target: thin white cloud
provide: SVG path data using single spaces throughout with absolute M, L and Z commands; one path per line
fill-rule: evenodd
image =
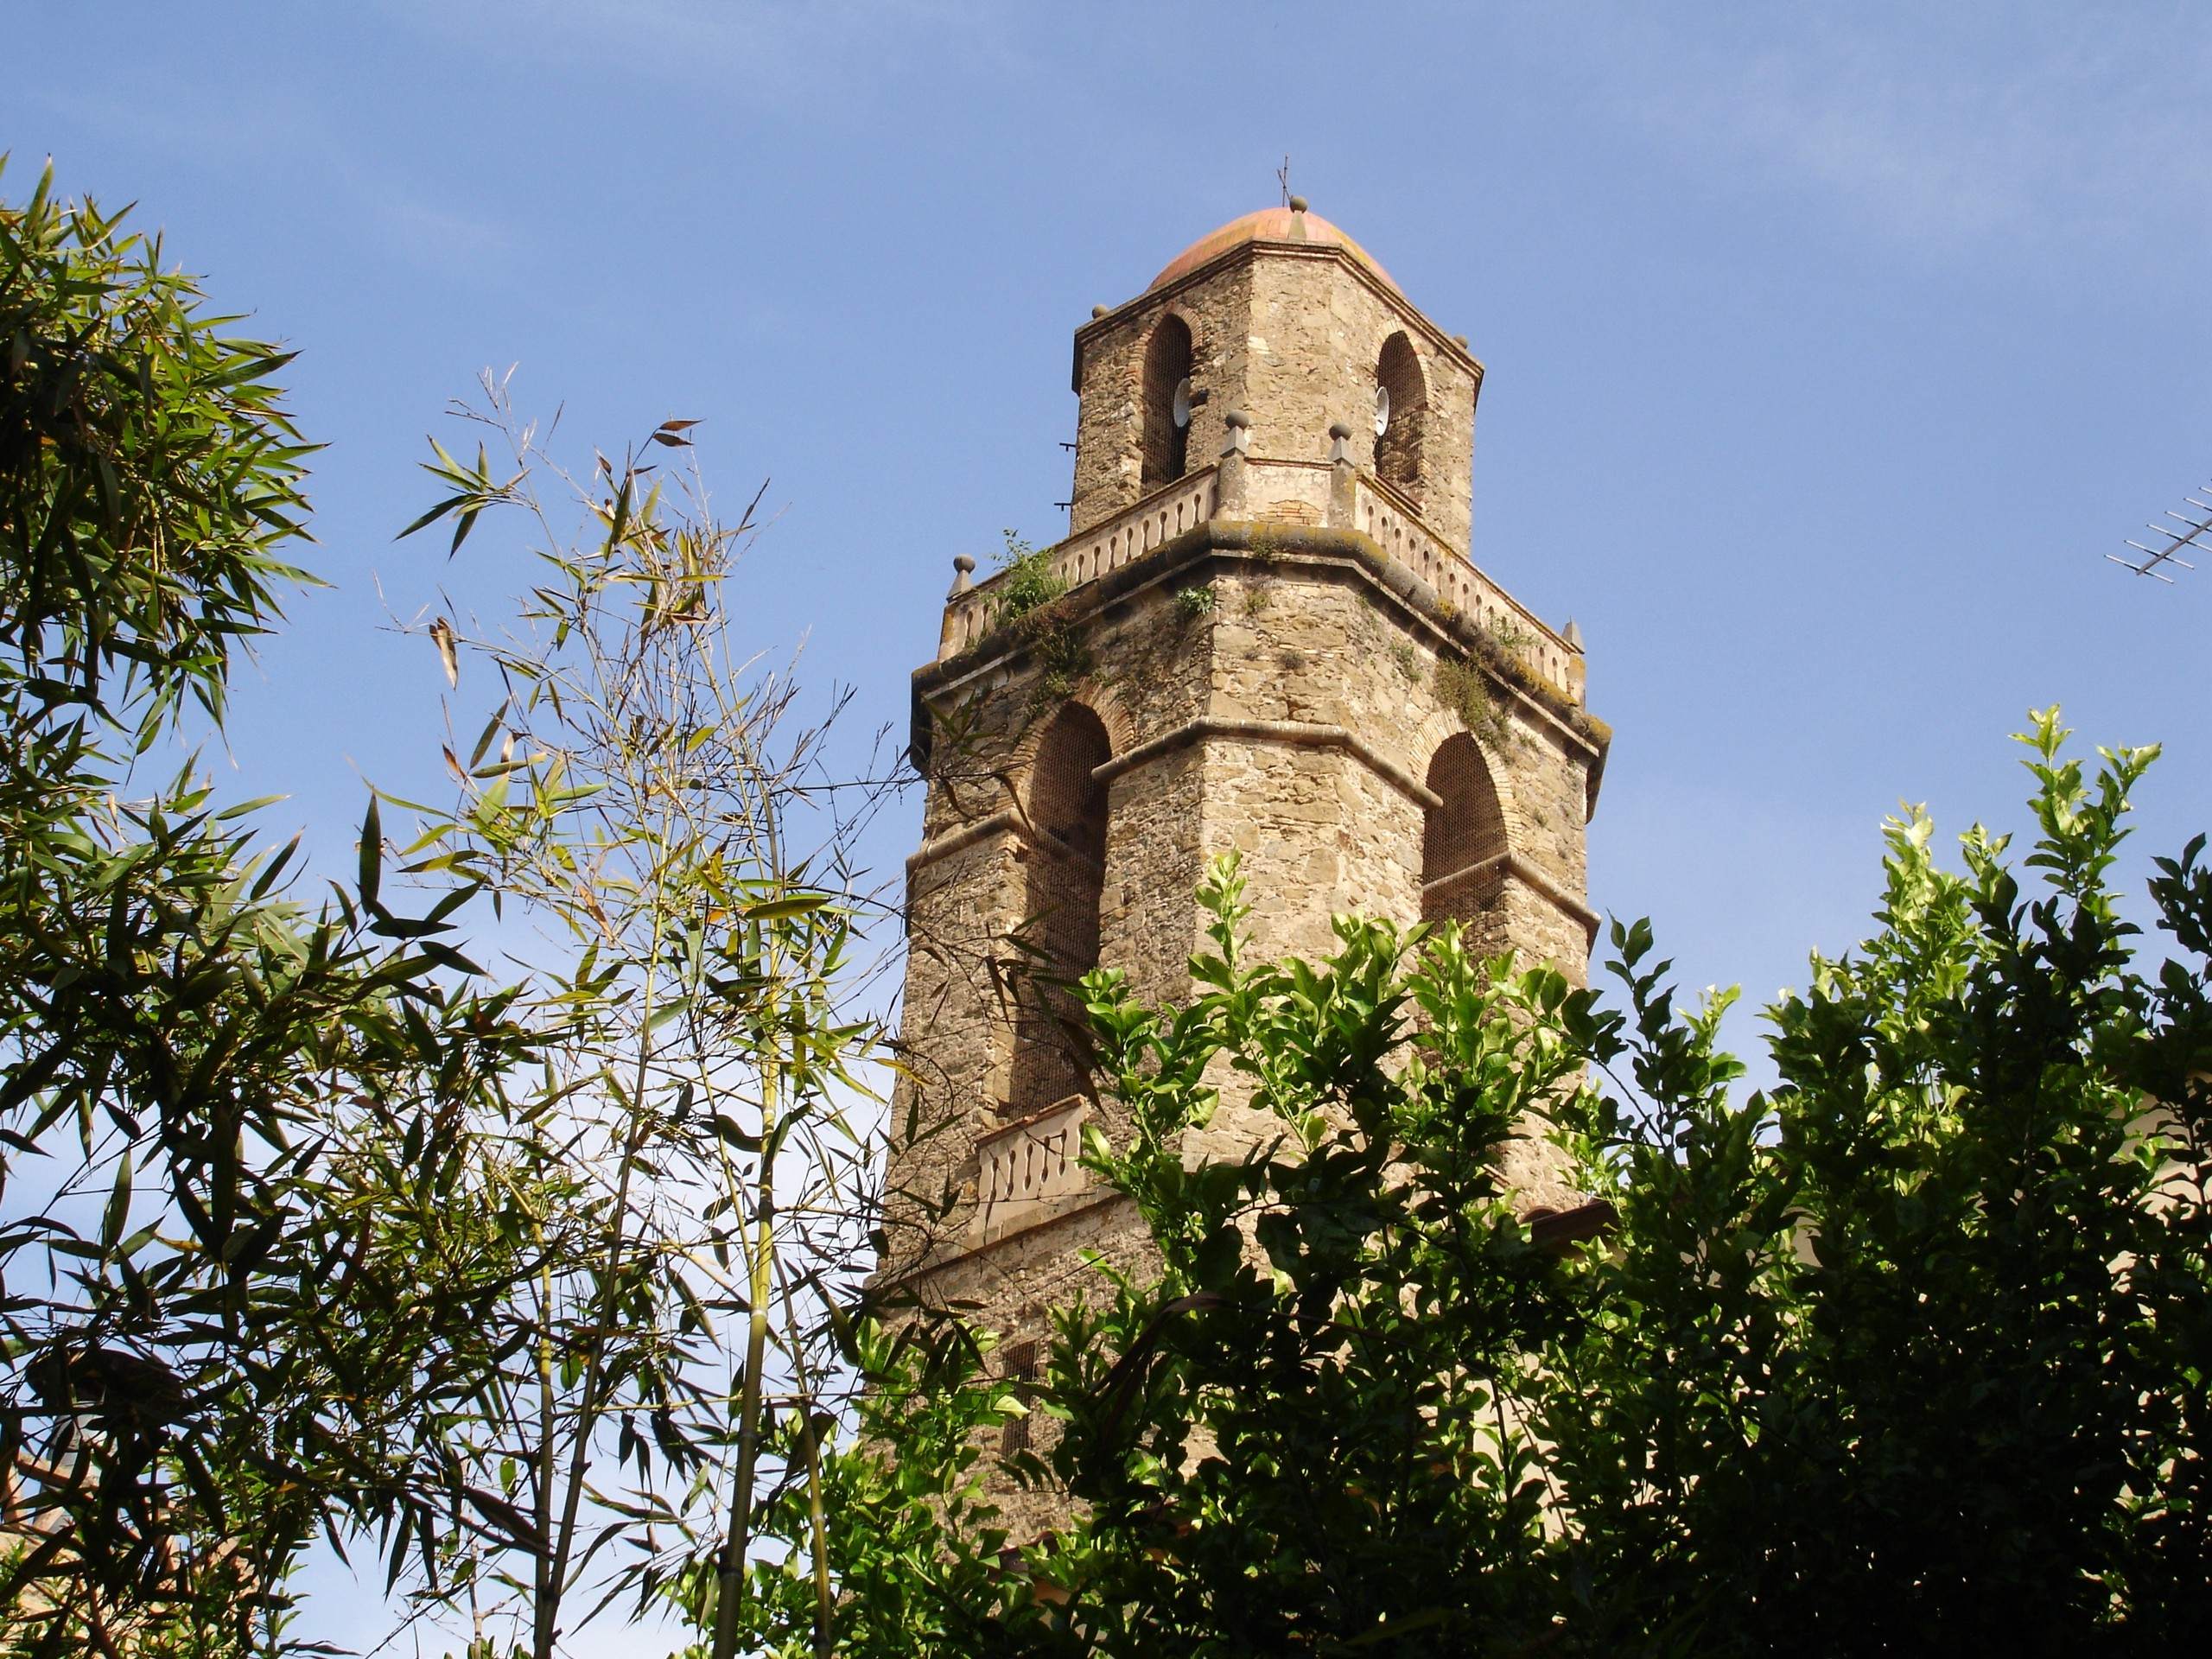
M 282 87 L 248 97 L 242 88 L 251 72 L 241 67 L 238 81 L 183 75 L 164 67 L 124 64 L 99 88 L 76 92 L 56 84 L 36 93 L 46 111 L 130 149 L 191 157 L 199 168 L 282 193 L 306 189 L 336 194 L 338 222 L 359 225 L 366 241 L 404 263 L 459 276 L 489 276 L 503 260 L 517 238 L 495 219 L 461 206 L 441 181 L 422 179 L 395 165 L 372 136 L 349 132 L 343 120 L 305 91 Z M 75 176 L 66 152 L 57 159 L 57 185 L 73 195 L 99 183 Z M 161 220 L 140 215 L 133 221 L 151 231 Z
M 2212 195 L 2212 124 L 2204 118 L 2203 87 L 2212 60 L 2212 16 L 2166 6 L 2008 6 L 1723 10 L 1660 15 L 1621 6 L 1583 12 L 1566 47 L 1590 62 L 1608 105 L 1724 188 L 1809 194 L 1830 207 L 1847 230 L 1919 247 L 1939 257 L 1980 256 L 2008 239 L 2079 244 L 2083 256 L 2166 265 L 2202 256 Z
M 499 264 L 512 245 L 508 234 L 489 220 L 433 202 L 379 181 L 357 178 L 353 182 L 375 223 L 384 246 L 418 265 L 461 276 L 486 276 Z
M 899 69 L 918 47 L 941 52 L 950 41 L 976 63 L 1004 67 L 1016 61 L 1009 29 L 1017 10 L 1005 0 L 483 0 L 461 6 L 446 0 L 392 0 L 392 9 L 426 32 L 471 42 L 477 49 L 604 62 L 626 71 L 690 81 L 710 79 L 749 100 L 773 104 L 855 88 Z

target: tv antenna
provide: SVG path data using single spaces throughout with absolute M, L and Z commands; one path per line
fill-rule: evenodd
M 2212 503 L 2190 496 L 2183 500 L 2188 512 L 2169 511 L 2162 516 L 2174 524 L 2152 523 L 2147 530 L 2163 539 L 2163 545 L 2155 548 L 2129 538 L 2126 544 L 2144 556 L 2139 560 L 2107 553 L 2107 559 L 2123 565 L 2139 575 L 2149 575 L 2171 584 L 2173 579 L 2160 568 L 2170 563 L 2188 570 L 2195 568 L 2191 563 L 2177 556 L 2184 549 L 2212 550 L 2212 544 L 2199 539 L 2212 531 Z M 2212 496 L 2212 485 L 2206 486 L 2206 493 Z

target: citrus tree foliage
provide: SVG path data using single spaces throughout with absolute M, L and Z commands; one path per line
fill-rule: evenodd
M 1520 1421 L 1529 1407 L 1525 1357 L 1570 1317 L 1560 1262 L 1533 1245 L 1508 1205 L 1495 1166 L 1518 1120 L 1578 1083 L 1589 999 L 1548 969 L 1493 979 L 1453 945 L 1427 950 L 1387 922 L 1338 920 L 1338 951 L 1325 964 L 1251 963 L 1236 933 L 1247 911 L 1241 877 L 1224 863 L 1200 890 L 1215 949 L 1192 962 L 1199 995 L 1172 1013 L 1138 1005 L 1117 973 L 1096 975 L 1088 987 L 1103 1084 L 1128 1113 L 1132 1132 L 1118 1151 L 1093 1133 L 1089 1161 L 1142 1213 L 1166 1271 L 1061 1320 L 1050 1401 L 1068 1420 L 1052 1470 L 1088 1510 L 1090 1527 L 1044 1568 L 1075 1596 L 1066 1618 L 1087 1644 L 1118 1652 L 1206 1643 L 1230 1631 L 1261 1651 L 1327 1639 L 1479 1640 L 1540 1629 L 1545 1614 L 1541 1478 Z M 1245 1158 L 1186 1165 L 1184 1147 L 1227 1099 L 1263 1126 Z
M 2174 958 L 2145 967 L 2107 882 L 2146 751 L 2109 752 L 2094 779 L 2064 754 L 2054 710 L 2029 736 L 2037 833 L 2022 880 L 2001 837 L 1969 831 L 1961 874 L 1939 868 L 1923 817 L 1893 823 L 1876 933 L 1768 1012 L 1778 1087 L 1745 1096 L 1715 1036 L 1725 1001 L 1679 1009 L 1644 925 L 1614 929 L 1624 1010 L 1550 974 L 1471 961 L 1456 937 L 1345 918 L 1326 962 L 1249 963 L 1236 935 L 1244 900 L 1233 864 L 1217 865 L 1199 894 L 1212 930 L 1187 1007 L 1146 1007 L 1110 969 L 1084 980 L 1103 1093 L 1126 1112 L 1126 1135 L 1090 1144 L 1089 1165 L 1135 1205 L 1159 1250 L 1157 1276 L 1098 1277 L 1091 1303 L 1067 1309 L 1033 1408 L 1054 1424 L 1052 1444 L 1013 1460 L 1020 1478 L 1075 1501 L 1061 1535 L 1006 1541 L 988 1503 L 943 1506 L 945 1415 L 963 1409 L 976 1434 L 1008 1408 L 1002 1381 L 950 1377 L 923 1411 L 898 1376 L 836 1464 L 852 1502 L 918 1468 L 906 1517 L 944 1516 L 934 1544 L 834 1532 L 844 1651 L 888 1654 L 1558 1653 L 2172 1652 L 2203 1627 L 2211 1573 L 2204 1492 L 2212 876 L 2198 839 L 2150 884 Z M 1516 1216 L 1491 1172 L 1515 1133 L 1546 1135 L 1588 1200 L 1565 1216 Z M 1233 1160 L 1195 1157 L 1187 1135 L 1225 1110 L 1250 1112 L 1251 1152 Z M 763 1647 L 808 1650 L 794 1597 Z
M 1634 1014 L 1626 1052 L 1636 1088 L 1565 1116 L 1588 1177 L 1624 1213 L 1615 1249 L 1585 1268 L 1583 1336 L 1549 1354 L 1559 1386 L 1543 1425 L 1573 1522 L 1578 1624 L 1618 1643 L 1647 1631 L 1707 1650 L 1864 1652 L 2004 1644 L 2024 1652 L 2171 1651 L 2212 1612 L 2205 1477 L 2208 1337 L 2208 964 L 2212 890 L 2199 836 L 2178 861 L 2159 861 L 2149 894 L 2177 956 L 2145 966 L 2107 885 L 2132 787 L 2152 752 L 2110 751 L 2094 780 L 2063 753 L 2055 709 L 2029 735 L 2037 830 L 2024 889 L 2001 837 L 1969 831 L 1961 874 L 1938 868 L 1924 817 L 1892 823 L 1876 935 L 1770 1011 L 1777 1089 L 1737 1101 L 1726 1090 L 1736 1067 L 1712 1047 L 1715 1009 L 1677 1016 L 1641 929 L 1616 933 Z
M 482 404 L 458 411 L 496 436 L 505 459 L 496 474 L 482 446 L 473 466 L 440 451 L 429 468 L 447 493 L 412 529 L 450 520 L 457 549 L 484 512 L 522 514 L 540 574 L 512 629 L 473 636 L 442 616 L 425 626 L 454 683 L 486 681 L 489 715 L 467 757 L 447 751 L 459 798 L 423 816 L 409 867 L 423 878 L 480 885 L 512 927 L 534 931 L 525 1006 L 543 1067 L 503 1120 L 481 1124 L 470 1181 L 510 1211 L 542 1264 L 485 1312 L 485 1332 L 508 1361 L 452 1403 L 442 1432 L 455 1499 L 439 1549 L 417 1554 L 416 1593 L 514 1637 L 536 1659 L 617 1596 L 649 1606 L 678 1593 L 714 1622 L 719 1656 L 736 1651 L 759 1508 L 793 1489 L 807 1496 L 801 1560 L 822 1558 L 825 1512 L 813 1425 L 842 1403 L 853 1336 L 842 1314 L 868 1265 L 879 1161 L 869 1069 L 880 1033 L 855 1001 L 867 985 L 855 928 L 874 906 L 848 855 L 879 793 L 865 778 L 831 779 L 823 763 L 827 724 L 798 725 L 789 676 L 755 669 L 729 587 L 754 518 L 717 519 L 697 478 L 666 474 L 657 461 L 688 449 L 690 422 L 664 423 L 629 454 L 571 478 L 488 378 Z M 409 1537 L 386 1535 L 392 1573 L 408 1569 Z
M 1569 1270 L 1516 1219 L 1495 1168 L 1517 1121 L 1580 1084 L 1592 1000 L 1549 970 L 1493 976 L 1449 938 L 1403 933 L 1388 923 L 1340 919 L 1338 953 L 1324 963 L 1253 962 L 1239 932 L 1249 909 L 1234 860 L 1222 861 L 1200 888 L 1214 949 L 1192 961 L 1198 994 L 1183 1008 L 1146 1007 L 1112 969 L 1084 980 L 1101 1086 L 1127 1114 L 1121 1144 L 1092 1135 L 1086 1161 L 1142 1214 L 1164 1270 L 1143 1281 L 1101 1271 L 1103 1298 L 1062 1311 L 1050 1363 L 1028 1408 L 1057 1421 L 1054 1444 L 1009 1460 L 1020 1478 L 1075 1499 L 1077 1524 L 1055 1538 L 1009 1541 L 980 1480 L 946 1506 L 948 1421 L 982 1431 L 1022 1407 L 1005 1382 L 956 1364 L 931 1373 L 887 1365 L 838 1469 L 842 1502 L 864 1506 L 896 1493 L 906 1525 L 856 1531 L 838 1567 L 842 1650 L 877 1653 L 1305 1652 L 1332 1639 L 1428 1652 L 1543 1634 L 1552 1610 L 1542 1474 L 1524 1420 L 1541 1398 L 1530 1354 L 1573 1325 Z M 1226 1100 L 1262 1127 L 1249 1155 L 1233 1161 L 1193 1161 L 1185 1142 Z M 763 1647 L 806 1652 L 789 1595 Z M 889 1558 L 873 1548 L 877 1535 L 902 1537 Z
M 249 828 L 254 803 L 222 807 L 188 765 L 163 781 L 131 768 L 194 706 L 219 722 L 234 651 L 277 622 L 282 594 L 308 578 L 275 556 L 300 523 L 304 454 L 272 379 L 288 358 L 204 314 L 196 286 L 92 203 L 61 204 L 43 179 L 25 205 L 0 207 L 0 1456 L 10 1546 L 0 1585 L 14 1640 L 49 1651 L 274 1641 L 288 1563 L 318 1524 L 412 1513 L 429 1503 L 415 1475 L 426 1376 L 411 1346 L 423 1330 L 470 1330 L 480 1281 L 423 1260 L 393 1232 L 399 1201 L 434 1178 L 464 1110 L 489 1094 L 522 1041 L 501 1001 L 455 995 L 438 970 L 467 964 L 437 938 L 461 892 L 417 919 L 396 916 L 378 898 L 376 835 L 365 836 L 360 892 L 308 906 L 287 890 L 297 845 L 265 849 Z

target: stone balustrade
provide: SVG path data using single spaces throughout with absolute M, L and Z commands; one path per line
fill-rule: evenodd
M 1375 541 L 1384 555 L 1420 578 L 1443 601 L 1490 632 L 1537 674 L 1580 702 L 1582 696 L 1581 653 L 1424 524 L 1404 497 L 1366 473 L 1354 479 L 1350 525 Z M 1071 590 L 1096 579 L 1221 512 L 1219 470 L 1211 466 L 1178 480 L 1089 530 L 1046 550 L 1050 569 Z M 1332 476 L 1329 464 L 1238 458 L 1242 500 L 1229 510 L 1230 517 L 1318 525 L 1332 523 Z M 958 588 L 946 603 L 938 660 L 950 658 L 980 640 L 991 626 L 1003 571 L 978 584 Z
M 1087 1116 L 1088 1101 L 1077 1095 L 1023 1119 L 982 1134 L 976 1141 L 979 1160 L 977 1201 L 972 1243 L 980 1243 L 1029 1225 L 1060 1207 L 1060 1201 L 1080 1197 L 1090 1190 L 1090 1176 L 1080 1164 L 1082 1128 Z
M 1046 550 L 1051 570 L 1071 590 L 1105 574 L 1215 516 L 1217 501 L 1215 468 L 1207 467 L 1186 476 L 1143 499 L 1122 512 Z M 995 605 L 993 594 L 1005 577 L 1002 572 L 948 600 L 938 660 L 957 655 L 989 631 Z
M 1422 578 L 1442 600 L 1484 628 L 1536 673 L 1581 702 L 1583 677 L 1579 671 L 1580 654 L 1477 567 L 1427 529 L 1395 493 L 1364 474 L 1357 480 L 1354 526 L 1376 542 L 1386 556 Z

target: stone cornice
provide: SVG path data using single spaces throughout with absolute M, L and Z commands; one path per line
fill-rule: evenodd
M 893 1269 L 879 1268 L 879 1275 L 870 1281 L 870 1294 L 886 1296 L 941 1271 L 996 1254 L 1015 1241 L 1032 1242 L 1039 1233 L 1112 1208 L 1125 1206 L 1135 1219 L 1135 1205 L 1122 1194 L 1111 1189 L 1097 1189 L 1057 1202 L 1054 1207 L 1026 1224 L 978 1243 L 942 1241 Z M 1077 1262 L 1073 1269 L 1080 1269 L 1084 1264 Z
M 1047 855 L 1081 864 L 1103 876 L 1103 866 L 1096 860 L 1036 830 L 1018 807 L 1010 805 L 927 840 L 905 861 L 909 878 L 920 869 L 1000 833 L 1011 833 Z
M 1211 739 L 1342 749 L 1348 753 L 1427 810 L 1442 805 L 1441 798 L 1346 728 L 1332 724 L 1203 716 L 1149 740 L 1093 770 L 1092 777 L 1103 784 L 1179 747 Z
M 1303 563 L 1346 573 L 1387 598 L 1402 613 L 1474 662 L 1525 711 L 1588 759 L 1592 809 L 1611 734 L 1610 727 L 1582 709 L 1565 690 L 1535 673 L 1472 620 L 1443 606 L 1427 583 L 1385 555 L 1370 537 L 1357 531 L 1217 518 L 1201 524 L 1010 624 L 994 629 L 964 652 L 916 670 L 912 676 L 912 746 L 918 766 L 930 752 L 931 700 L 961 690 L 983 675 L 1025 659 L 1041 632 L 1090 618 L 1204 563 L 1262 564 L 1279 576 L 1287 565 Z
M 1421 885 L 1424 893 L 1494 871 L 1525 885 L 1583 928 L 1587 943 L 1593 944 L 1602 925 L 1601 918 L 1584 903 L 1573 897 L 1529 861 L 1509 849 Z
M 1440 798 L 1363 740 L 1340 726 L 1317 723 L 1201 717 L 1147 741 L 1096 768 L 1091 776 L 1105 784 L 1181 747 L 1210 739 L 1342 748 L 1426 810 L 1442 804 Z M 1523 884 L 1580 925 L 1592 944 L 1602 926 L 1601 918 L 1529 861 L 1509 850 L 1422 884 L 1425 891 L 1495 871 Z M 925 841 L 905 862 L 909 879 L 925 868 L 1000 833 L 1017 834 L 1053 854 L 1091 863 L 1072 849 L 1050 844 L 1032 834 L 1017 809 L 1007 807 Z

